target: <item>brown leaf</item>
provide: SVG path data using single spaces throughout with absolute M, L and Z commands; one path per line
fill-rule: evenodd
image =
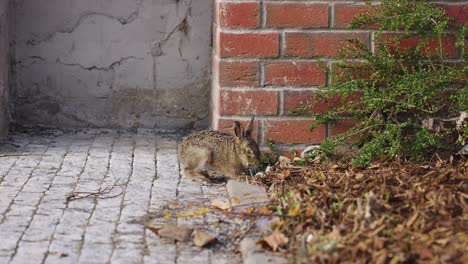
M 433 255 L 430 249 L 429 248 L 425 246 L 421 246 L 420 248 L 419 246 L 418 252 L 421 259 L 425 260 L 429 260 L 433 258 Z
M 160 237 L 173 239 L 177 241 L 182 241 L 184 242 L 189 241 L 193 231 L 191 228 L 183 226 L 179 226 L 170 224 L 166 225 L 162 225 L 148 226 L 146 227 L 155 233 Z
M 216 237 L 209 234 L 200 229 L 196 229 L 194 234 L 193 241 L 194 244 L 199 247 L 203 247 L 209 244 L 215 240 L 216 238 Z
M 146 228 L 150 229 L 152 231 L 157 234 L 158 231 L 164 227 L 163 225 L 147 225 Z
M 279 178 L 282 180 L 283 180 L 289 177 L 291 173 L 290 170 L 286 170 L 282 171 Z
M 355 177 L 357 181 L 358 180 L 361 180 L 364 176 L 364 174 L 362 173 L 356 173 Z
M 281 232 L 279 230 L 275 230 L 268 236 L 263 238 L 258 241 L 257 242 L 257 246 L 263 247 L 266 245 L 274 251 L 277 251 L 278 247 L 288 242 L 288 238 Z
M 307 208 L 306 206 L 305 212 L 305 216 L 311 216 L 315 213 L 315 209 L 313 207 L 309 206 Z
M 232 196 L 231 199 L 235 202 L 233 203 L 240 204 L 241 203 L 241 199 L 240 198 L 236 196 Z
M 262 206 L 259 208 L 259 212 L 264 215 L 269 215 L 273 213 L 272 210 L 271 210 L 266 206 Z
M 211 206 L 212 206 L 219 209 L 223 210 L 227 210 L 231 209 L 231 205 L 230 201 L 221 199 L 216 199 L 211 202 Z
M 376 264 L 385 264 L 388 256 L 388 253 L 385 249 L 381 251 L 375 259 L 376 260 L 374 260 Z
M 288 211 L 288 216 L 297 216 L 300 212 L 300 204 L 298 203 L 294 206 L 289 208 Z

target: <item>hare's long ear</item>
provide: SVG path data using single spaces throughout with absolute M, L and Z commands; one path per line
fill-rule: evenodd
M 240 122 L 236 121 L 234 123 L 234 132 L 237 138 L 242 139 L 244 138 L 245 134 L 244 135 L 244 130 Z
M 255 117 L 253 116 L 250 121 L 247 127 L 247 129 L 245 133 L 246 137 L 251 137 L 252 135 L 252 134 L 254 127 L 254 119 Z

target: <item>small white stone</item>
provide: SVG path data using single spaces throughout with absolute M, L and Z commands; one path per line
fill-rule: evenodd
M 278 159 L 279 164 L 282 166 L 289 166 L 291 163 L 291 159 L 288 158 L 284 156 L 280 156 Z
M 301 158 L 304 158 L 309 154 L 313 155 L 320 147 L 319 145 L 313 145 L 306 147 L 306 149 L 304 149 L 304 150 L 301 154 Z

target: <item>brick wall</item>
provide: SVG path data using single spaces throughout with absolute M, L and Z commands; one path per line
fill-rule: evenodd
M 213 65 L 212 112 L 211 122 L 213 129 L 226 130 L 230 129 L 233 120 L 248 120 L 251 115 L 257 115 L 258 139 L 263 146 L 270 139 L 281 145 L 283 149 L 301 149 L 304 144 L 318 144 L 325 138 L 344 131 L 352 123 L 348 122 L 321 126 L 313 132 L 308 129 L 313 120 L 306 116 L 300 117 L 290 115 L 288 111 L 301 103 L 313 100 L 312 92 L 316 91 L 319 86 L 325 85 L 331 80 L 324 70 L 324 66 L 332 70 L 340 49 L 347 38 L 358 38 L 368 43 L 373 48 L 374 31 L 370 30 L 348 30 L 347 26 L 356 14 L 366 12 L 368 8 L 363 1 L 276 1 L 272 0 L 248 1 L 239 0 L 235 1 L 215 0 L 213 35 L 214 50 Z M 457 23 L 467 23 L 466 15 L 468 7 L 468 2 L 456 1 L 439 1 L 450 16 L 454 17 Z M 448 39 L 446 44 L 453 59 L 460 55 L 453 45 L 453 39 Z M 319 104 L 313 111 L 321 111 L 326 104 Z M 402 45 L 413 45 L 410 41 Z

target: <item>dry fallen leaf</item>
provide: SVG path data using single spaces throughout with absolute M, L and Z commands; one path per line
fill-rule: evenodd
M 468 165 L 468 161 L 455 156 L 452 164 L 447 163 L 448 157 L 444 155 L 444 160 L 435 160 L 423 166 L 400 160 L 376 163 L 364 170 L 331 162 L 323 162 L 319 164 L 308 164 L 303 167 L 281 167 L 277 165 L 271 169 L 272 173 L 262 181 L 268 185 L 274 203 L 267 206 L 272 209 L 279 204 L 278 213 L 282 216 L 295 215 L 298 209 L 293 201 L 300 203 L 300 211 L 296 217 L 285 217 L 287 224 L 276 223 L 266 227 L 267 220 L 257 221 L 257 228 L 268 235 L 276 229 L 280 230 L 291 241 L 280 246 L 271 242 L 271 236 L 258 241 L 258 245 L 269 250 L 283 251 L 294 254 L 298 248 L 303 249 L 302 236 L 310 247 L 303 251 L 305 256 L 323 263 L 335 263 L 331 257 L 337 256 L 351 263 L 388 263 L 392 261 L 401 263 L 410 261 L 419 262 L 435 262 L 443 260 L 449 263 L 468 263 L 468 256 L 465 252 L 468 239 L 463 224 L 468 197 L 465 186 Z M 283 180 L 284 172 L 292 174 Z M 340 218 L 335 218 L 338 208 Z M 329 222 L 332 226 L 322 226 Z M 258 207 L 257 212 L 263 210 Z M 289 207 L 283 207 L 289 203 Z
M 280 156 L 279 158 L 278 156 L 278 162 L 281 166 L 285 167 L 290 165 L 291 163 L 291 159 L 288 158 L 284 156 Z
M 297 216 L 300 212 L 300 203 L 298 203 L 294 206 L 289 208 L 288 211 L 288 216 Z
M 219 209 L 223 210 L 227 210 L 231 209 L 231 205 L 230 201 L 221 199 L 216 199 L 211 202 L 211 206 L 212 206 Z
M 231 199 L 235 202 L 233 203 L 240 204 L 241 203 L 241 199 L 240 198 L 236 196 L 232 196 Z
M 276 229 L 276 230 L 272 232 L 269 236 L 263 238 L 258 241 L 257 242 L 257 246 L 264 248 L 265 244 L 266 245 L 274 251 L 277 251 L 278 247 L 288 242 L 288 239 L 283 233 Z
M 201 217 L 202 215 L 203 214 L 199 211 L 194 211 L 193 213 L 194 217 Z
M 175 215 L 179 218 L 184 218 L 191 217 L 194 215 L 190 212 L 180 212 L 182 213 L 178 213 Z
M 362 173 L 356 173 L 355 176 L 356 180 L 361 180 L 364 176 L 364 174 Z
M 150 229 L 152 231 L 157 234 L 157 230 L 158 231 L 164 227 L 164 225 L 146 225 L 146 228 Z
M 169 224 L 167 225 L 158 225 L 148 226 L 146 227 L 155 233 L 160 237 L 173 239 L 177 241 L 180 241 L 185 242 L 190 240 L 193 231 L 191 228 L 184 226 L 180 226 Z
M 315 213 L 315 209 L 310 206 L 308 206 L 307 208 L 306 206 L 305 212 L 305 216 L 311 216 Z
M 281 177 L 279 178 L 283 180 L 285 179 L 291 175 L 291 174 L 290 170 L 284 170 L 284 172 L 283 170 L 279 176 Z
M 265 206 L 261 206 L 259 209 L 259 212 L 264 215 L 269 215 L 273 213 L 273 211 L 268 208 L 268 207 L 264 205 Z
M 194 244 L 199 247 L 203 247 L 214 241 L 217 238 L 207 233 L 200 229 L 196 229 L 194 234 L 193 241 Z

